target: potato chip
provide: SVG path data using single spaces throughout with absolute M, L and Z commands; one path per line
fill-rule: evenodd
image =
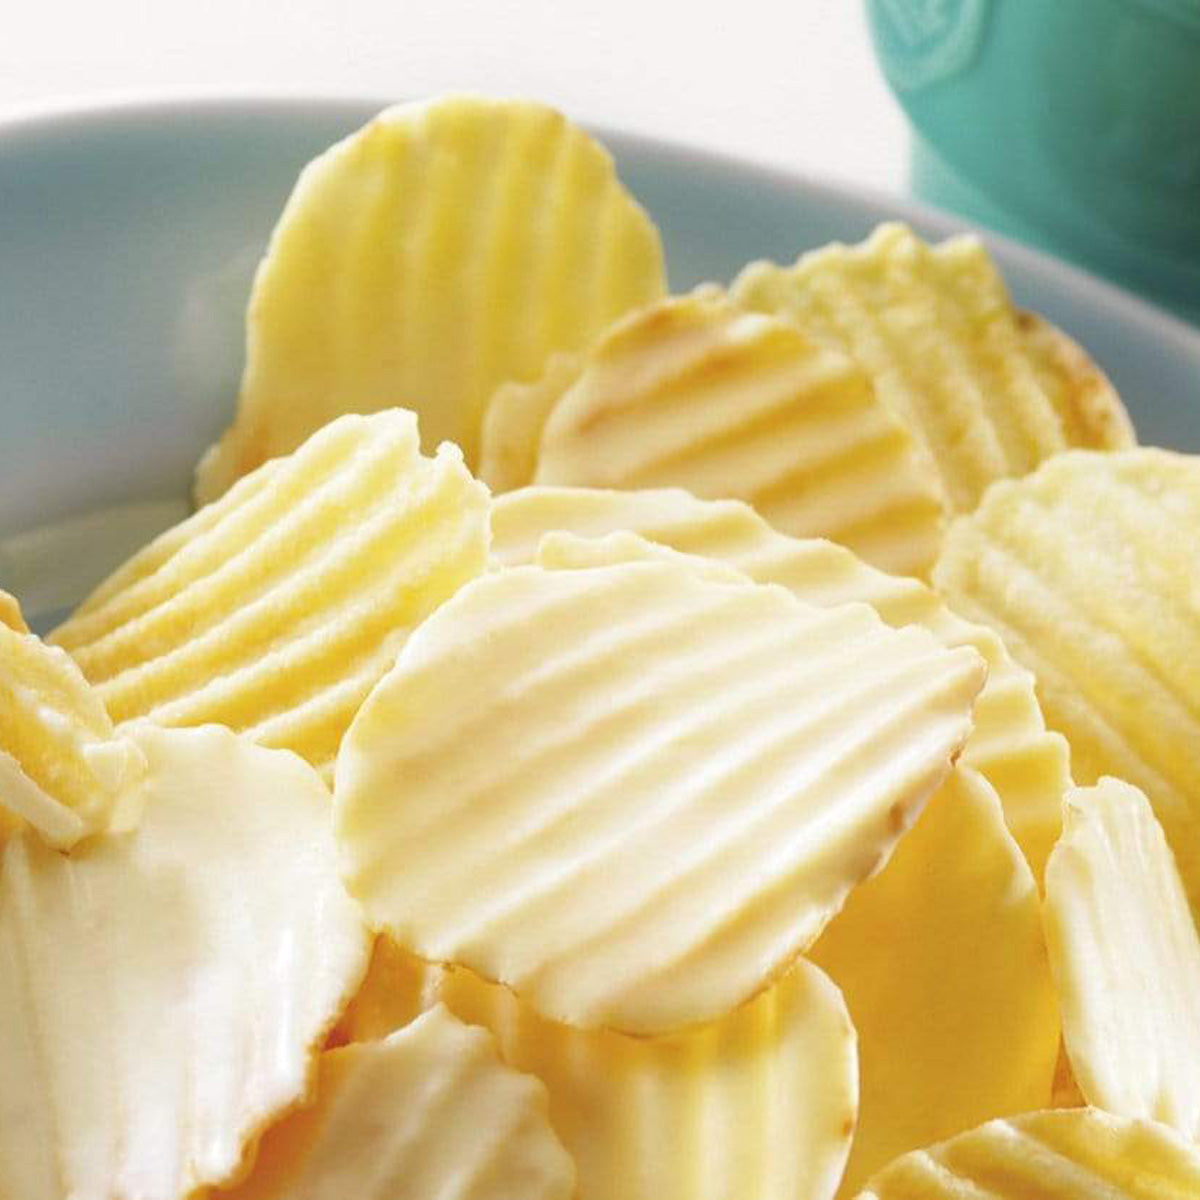
M 938 586 L 962 615 L 994 626 L 1017 659 L 1034 672 L 1047 722 L 1070 741 L 1074 776 L 1081 785 L 1095 784 L 1104 774 L 1124 779 L 1146 793 L 1168 837 L 1195 915 L 1200 914 L 1200 633 L 1196 564 L 1200 559 L 1200 459 L 1150 448 L 1113 454 L 1077 452 L 1056 457 L 1027 479 L 996 485 L 976 514 L 953 525 L 936 576 Z
M 854 1032 L 838 989 L 816 968 L 801 959 L 774 986 L 718 1022 L 687 1033 L 649 1039 L 575 1029 L 541 1018 L 507 990 L 458 967 L 445 971 L 438 995 L 457 1016 L 492 1029 L 506 1061 L 541 1078 L 549 1090 L 551 1120 L 578 1167 L 580 1200 L 741 1200 L 749 1194 L 757 1200 L 828 1200 L 836 1190 L 854 1130 L 858 1085 Z
M 990 674 L 975 707 L 975 726 L 961 760 L 983 774 L 999 793 L 1007 822 L 1038 878 L 1061 825 L 1061 797 L 1071 783 L 1066 745 L 1060 735 L 1048 733 L 1035 696 L 1033 676 L 1013 662 L 998 637 L 990 630 L 955 617 L 936 594 L 918 582 L 872 570 L 847 550 L 824 541 L 792 539 L 779 534 L 742 503 L 701 501 L 684 492 L 669 489 L 628 492 L 558 488 L 528 488 L 498 498 L 493 509 L 493 553 L 500 562 L 515 565 L 532 561 L 545 532 L 564 529 L 592 539 L 623 528 L 686 553 L 721 560 L 761 583 L 780 583 L 800 599 L 824 608 L 855 601 L 869 603 L 892 627 L 921 624 L 946 646 L 971 645 L 985 657 Z
M 859 1195 L 859 1200 L 1193 1200 L 1200 1192 L 1200 1152 L 1169 1128 L 1149 1121 L 1121 1119 L 1091 1108 L 1026 1113 L 1008 1120 L 994 1120 L 942 1143 L 905 1155 L 880 1172 Z
M 618 181 L 611 158 L 595 140 L 555 111 L 534 102 L 454 96 L 393 107 L 310 163 L 299 177 L 256 276 L 248 313 L 247 358 L 236 421 L 197 468 L 197 499 L 206 503 L 266 459 L 291 452 L 324 424 L 342 414 L 402 406 L 418 410 L 427 450 L 446 438 L 462 445 L 469 463 L 476 459 L 483 406 L 501 382 L 535 380 L 553 353 L 579 350 L 615 317 L 662 294 L 665 286 L 661 244 L 653 223 Z
M 354 1004 L 368 1019 L 341 1023 L 354 1041 L 383 1037 L 438 1000 L 462 1020 L 487 1027 L 496 1037 L 506 1062 L 543 1080 L 549 1091 L 551 1121 L 577 1165 L 579 1200 L 742 1200 L 750 1186 L 756 1200 L 828 1200 L 836 1191 L 846 1160 L 857 1112 L 858 1080 L 855 1034 L 839 991 L 820 970 L 801 958 L 775 985 L 719 1021 L 682 1034 L 649 1039 L 575 1029 L 541 1017 L 504 987 L 485 982 L 468 969 L 430 966 L 401 950 L 386 936 L 379 938 L 370 972 Z M 391 1026 L 373 1018 L 394 1018 Z
M 760 990 L 812 941 L 854 884 L 876 871 L 942 779 L 970 730 L 970 707 L 983 681 L 984 665 L 973 649 L 945 650 L 922 630 L 888 630 L 865 605 L 815 610 L 779 588 L 712 583 L 675 563 L 644 562 L 580 571 L 507 570 L 476 579 L 422 625 L 356 718 L 337 761 L 335 808 L 348 882 L 375 925 L 427 960 L 459 963 L 512 987 L 542 1014 L 569 1024 L 642 1033 L 664 1032 L 718 1017 Z
M 581 377 L 556 403 L 541 434 L 534 483 L 619 488 L 677 485 L 705 498 L 733 497 L 747 501 L 781 531 L 799 536 L 827 536 L 844 544 L 878 566 L 914 575 L 929 570 L 940 546 L 943 506 L 914 440 L 876 395 L 867 377 L 843 354 L 819 346 L 786 321 L 740 310 L 723 295 L 707 292 L 663 300 L 622 320 L 587 352 Z
M 563 395 L 579 378 L 584 366 L 582 354 L 554 354 L 540 377 L 528 383 L 507 382 L 496 391 L 486 407 L 481 438 L 479 476 L 496 494 L 531 484 L 535 473 L 541 433 L 550 414 Z
M 267 746 L 289 748 L 329 775 L 340 740 L 362 700 L 392 664 L 410 630 L 487 563 L 489 499 L 485 488 L 470 478 L 455 447 L 443 446 L 433 460 L 419 455 L 416 419 L 409 411 L 392 410 L 367 417 L 347 416 L 325 428 L 289 458 L 269 466 L 141 552 L 52 636 L 75 657 L 117 722 L 143 716 L 170 727 L 219 722 Z
M 575 1167 L 550 1126 L 545 1086 L 500 1061 L 493 1038 L 481 1028 L 465 1026 L 439 1005 L 384 1040 L 334 1049 L 321 1056 L 315 1103 L 285 1119 L 264 1136 L 253 1171 L 243 1184 L 219 1195 L 230 1200 L 387 1200 L 571 1200 L 575 1195 Z
M 18 633 L 29 633 L 29 629 L 21 612 L 20 605 L 12 595 L 0 589 L 0 625 L 4 625 Z
M 1149 1118 L 1170 1125 L 1192 1140 L 1200 1139 L 1200 1032 L 1195 1025 L 1200 1006 L 1200 944 L 1174 860 L 1145 795 L 1129 785 L 1106 777 L 1097 786 L 1068 793 L 1064 832 L 1048 863 L 1046 878 L 1046 933 L 1061 1000 L 1065 1043 L 1081 1093 L 1091 1103 L 1119 1116 Z
M 1049 456 L 1072 447 L 1111 449 L 1134 445 L 1133 429 L 1118 396 L 1096 366 L 1058 331 L 1015 312 L 998 271 L 977 236 L 959 236 L 930 247 L 901 224 L 887 223 L 859 245 L 832 244 L 801 256 L 790 268 L 762 262 L 747 266 L 732 287 L 733 298 L 750 309 L 788 316 L 809 336 L 852 355 L 869 373 L 883 399 L 926 448 L 952 512 L 971 512 L 992 480 L 1026 474 Z
M 997 794 L 978 773 L 960 765 L 929 803 L 913 830 L 901 841 L 884 871 L 855 890 L 808 954 L 842 990 L 859 1036 L 862 1088 L 860 1119 L 841 1194 L 851 1197 L 869 1176 L 896 1157 L 991 1119 L 1047 1104 L 1058 1058 L 1060 1024 L 1042 928 L 1038 891 L 1029 867 L 1005 827 Z
M 0 621 L 0 840 L 27 822 L 55 850 L 68 850 L 85 837 L 113 827 L 126 830 L 139 816 L 134 787 L 146 764 L 132 741 L 117 734 L 98 694 L 91 688 L 74 662 L 63 650 L 45 645 L 37 636 L 19 630 L 23 623 L 16 607 L 14 621 Z
M 318 776 L 294 755 L 266 750 L 217 727 L 180 731 L 140 723 L 128 732 L 149 764 L 141 785 L 144 814 L 135 832 L 90 840 L 66 858 L 27 834 L 9 840 L 0 853 L 0 1194 L 23 1200 L 62 1200 L 63 1196 L 176 1200 L 235 1176 L 250 1140 L 305 1093 L 315 1052 L 362 977 L 369 945 L 359 911 L 338 880 L 327 793 Z
M 553 355 L 541 377 L 526 384 L 507 382 L 494 393 L 486 408 L 481 438 L 479 477 L 497 494 L 532 484 L 536 470 L 539 444 L 547 420 L 560 399 L 579 379 L 585 364 L 583 352 Z M 722 291 L 716 284 L 705 283 L 692 290 L 691 297 L 701 300 L 721 297 Z

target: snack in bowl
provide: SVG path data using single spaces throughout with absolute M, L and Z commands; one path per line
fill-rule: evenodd
M 408 1023 L 425 1008 L 439 1002 L 462 1020 L 491 1030 L 507 1063 L 540 1078 L 548 1088 L 551 1121 L 577 1166 L 579 1194 L 597 1200 L 652 1200 L 706 1190 L 713 1195 L 736 1195 L 747 1179 L 755 1179 L 759 1200 L 829 1200 L 836 1193 L 856 1126 L 859 1075 L 855 1031 L 837 987 L 813 964 L 800 960 L 757 998 L 712 1024 L 667 1037 L 629 1037 L 606 1030 L 584 1031 L 541 1017 L 504 986 L 484 982 L 470 970 L 425 964 L 384 937 L 378 941 L 366 981 L 340 1034 L 352 1041 L 373 1041 Z
M 929 569 L 939 546 L 944 511 L 938 489 L 930 483 L 917 442 L 877 394 L 868 375 L 842 352 L 822 346 L 786 320 L 743 310 L 719 292 L 704 289 L 692 295 L 661 300 L 622 319 L 585 353 L 580 374 L 550 409 L 539 436 L 532 484 L 623 488 L 682 486 L 702 497 L 746 499 L 779 531 L 801 537 L 829 537 L 876 565 L 905 575 Z
M 261 1132 L 306 1096 L 312 1066 L 326 1034 L 361 982 L 370 943 L 359 910 L 340 885 L 325 788 L 314 771 L 291 753 L 264 749 L 218 726 L 176 731 L 141 722 L 125 729 L 148 769 L 131 784 L 142 819 L 135 830 L 90 837 L 67 856 L 52 850 L 31 830 L 11 836 L 0 849 L 0 1147 L 0 1187 L 23 1200 L 61 1200 L 76 1196 L 175 1200 L 234 1178 Z
M 452 97 L 391 110 L 317 160 L 298 182 L 258 273 L 247 323 L 248 361 L 233 425 L 198 469 L 198 493 L 213 500 L 135 554 L 42 644 L 4 591 L 0 598 L 0 864 L 0 1195 L 18 1200 L 289 1200 L 367 1196 L 380 1200 L 817 1200 L 935 1196 L 1200 1195 L 1189 1008 L 1200 950 L 1185 884 L 1196 595 L 1193 459 L 1136 449 L 1120 399 L 1086 352 L 1044 319 L 1016 308 L 978 241 L 926 245 L 904 228 L 669 297 L 659 234 L 598 143 L 540 104 Z M 1096 679 L 1129 682 L 1114 710 Z M 1122 602 L 1086 594 L 1085 574 Z
M 857 246 L 832 245 L 804 255 L 790 268 L 762 262 L 749 265 L 732 285 L 732 296 L 750 309 L 786 315 L 817 340 L 850 353 L 871 374 L 883 398 L 923 446 L 949 512 L 971 512 L 992 481 L 1029 472 L 1043 459 L 1072 447 L 1118 449 L 1134 445 L 1134 431 L 1119 397 L 1095 364 L 1064 335 L 1034 315 L 1019 312 L 1010 301 L 998 271 L 978 238 L 963 235 L 931 247 L 899 223 L 888 223 Z
M 485 565 L 488 543 L 486 490 L 471 477 L 455 448 L 445 443 L 431 459 L 420 454 L 416 417 L 398 409 L 367 416 L 346 415 L 324 427 L 291 456 L 270 462 L 134 556 L 50 636 L 74 656 L 116 721 L 144 716 L 174 728 L 220 722 L 264 745 L 294 750 L 328 776 L 344 731 L 370 689 L 390 667 L 410 630 Z
M 255 279 L 247 320 L 247 360 L 235 422 L 198 465 L 197 501 L 210 501 L 263 461 L 291 451 L 338 414 L 404 406 L 418 412 L 427 451 L 446 438 L 459 443 L 469 464 L 476 460 L 483 405 L 497 385 L 536 377 L 553 353 L 576 350 L 623 311 L 661 295 L 665 286 L 659 231 L 617 179 L 610 155 L 589 135 L 543 104 L 451 96 L 389 109 L 307 166 L 286 205 Z
M 550 1126 L 545 1086 L 500 1061 L 495 1042 L 479 1025 L 466 1026 L 437 1004 L 384 1038 L 325 1051 L 319 1061 L 315 1102 L 275 1125 L 262 1140 L 253 1174 L 241 1185 L 221 1194 L 227 1200 L 347 1200 L 347 1179 L 353 1180 L 354 1200 L 393 1200 L 397 1197 L 453 1195 L 458 1200 L 570 1200 L 575 1194 L 575 1166 Z
M 655 1035 L 718 1018 L 761 990 L 814 940 L 856 883 L 876 872 L 941 781 L 969 732 L 971 706 L 986 669 L 971 647 L 946 650 L 922 630 L 891 631 L 865 604 L 811 609 L 782 588 L 701 578 L 684 563 L 645 560 L 572 570 L 519 567 L 479 577 L 422 624 L 353 721 L 337 761 L 334 811 L 349 884 L 375 926 L 425 958 L 467 966 L 512 988 L 543 1015 L 582 1027 Z

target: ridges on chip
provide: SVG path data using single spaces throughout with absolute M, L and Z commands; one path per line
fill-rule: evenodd
M 476 579 L 422 625 L 356 718 L 336 764 L 335 813 L 349 883 L 374 924 L 426 959 L 462 964 L 511 987 L 542 1014 L 569 1024 L 657 1034 L 719 1017 L 760 990 L 814 939 L 854 885 L 876 871 L 942 779 L 970 730 L 970 708 L 984 677 L 983 662 L 969 647 L 946 651 L 921 630 L 890 631 L 865 605 L 816 611 L 780 588 L 710 582 L 674 562 L 642 562 L 581 571 L 508 570 Z
M 550 1126 L 545 1088 L 537 1080 L 500 1062 L 493 1038 L 482 1029 L 462 1024 L 443 1007 L 435 1006 L 383 1040 L 340 1047 L 321 1055 L 314 1101 L 270 1130 L 263 1139 L 251 1174 L 241 1185 L 212 1197 L 232 1200 L 374 1200 L 570 1200 L 575 1194 L 575 1167 Z
M 1048 732 L 1035 694 L 1033 675 L 1013 661 L 999 637 L 990 629 L 956 617 L 937 594 L 914 579 L 888 575 L 866 565 L 847 550 L 823 540 L 790 538 L 776 532 L 746 505 L 733 501 L 703 501 L 677 488 L 630 491 L 539 487 L 521 489 L 497 498 L 492 515 L 494 559 L 505 566 L 533 562 L 544 537 L 555 530 L 598 539 L 616 531 L 633 531 L 656 543 L 733 568 L 756 581 L 783 585 L 802 601 L 824 608 L 852 602 L 868 602 L 891 627 L 923 626 L 947 647 L 971 645 L 988 663 L 988 679 L 976 702 L 973 729 L 961 760 L 981 773 L 999 794 L 1006 821 L 1040 882 L 1044 862 L 1061 829 L 1061 798 L 1071 783 L 1067 746 L 1061 735 Z
M 1066 336 L 1038 318 L 1014 310 L 1000 275 L 979 238 L 963 235 L 929 246 L 901 223 L 885 223 L 860 245 L 832 244 L 804 254 L 788 268 L 760 261 L 745 268 L 731 287 L 733 298 L 750 309 L 785 316 L 812 338 L 851 355 L 869 373 L 881 397 L 925 448 L 951 512 L 971 512 L 992 480 L 1026 474 L 1051 455 L 1073 447 L 1117 449 L 1134 445 L 1134 431 L 1118 395 L 1096 365 Z
M 997 1119 L 931 1147 L 904 1155 L 875 1175 L 857 1200 L 1024 1200 L 1099 1200 L 1186 1200 L 1200 1194 L 1200 1151 L 1168 1127 L 1149 1121 L 1117 1118 L 1092 1107 L 1027 1113 L 1007 1119 Z
M 943 506 L 919 446 L 876 394 L 867 376 L 844 354 L 818 345 L 786 321 L 740 310 L 721 294 L 708 290 L 664 300 L 624 318 L 588 350 L 580 377 L 558 400 L 545 422 L 538 447 L 534 484 L 623 488 L 679 486 L 708 498 L 734 497 L 748 502 L 780 531 L 798 536 L 825 536 L 849 546 L 870 562 L 905 575 L 928 572 L 940 546 Z
M 975 513 L 952 524 L 934 578 L 938 588 L 964 617 L 993 626 L 1017 660 L 1034 673 L 1047 724 L 1068 738 L 1075 781 L 1087 787 L 1108 774 L 1144 791 L 1167 837 L 1185 885 L 1194 918 L 1200 913 L 1200 756 L 1194 751 L 1200 734 L 1200 606 L 1194 565 L 1200 560 L 1200 458 L 1147 448 L 1113 453 L 1075 451 L 1054 457 L 1025 479 L 996 483 Z
M 831 1200 L 839 1184 L 856 1123 L 859 1077 L 855 1032 L 838 990 L 819 969 L 802 959 L 766 991 L 717 1022 L 678 1035 L 637 1039 L 605 1031 L 582 1031 L 542 1018 L 503 986 L 485 982 L 466 968 L 446 968 L 424 963 L 381 936 L 366 980 L 341 1031 L 352 1040 L 372 1040 L 410 1023 L 423 1010 L 439 1002 L 463 1021 L 484 1026 L 494 1034 L 505 1062 L 540 1079 L 547 1086 L 551 1122 L 577 1166 L 580 1200 L 741 1200 L 752 1181 L 756 1200 Z
M 536 379 L 554 352 L 574 352 L 619 314 L 663 294 L 662 244 L 651 220 L 617 179 L 612 158 L 593 138 L 554 110 L 530 101 L 453 95 L 390 108 L 307 165 L 285 206 L 255 279 L 247 319 L 247 352 L 236 421 L 198 466 L 197 499 L 207 503 L 265 460 L 291 452 L 323 425 L 344 413 L 403 406 L 419 411 L 427 451 L 447 439 L 461 445 L 470 464 L 477 456 L 483 405 L 500 383 Z
M 221 723 L 267 746 L 291 749 L 329 776 L 343 734 L 365 696 L 391 666 L 411 629 L 487 564 L 489 496 L 469 474 L 455 448 L 443 445 L 432 459 L 420 454 L 416 420 L 410 411 L 391 410 L 367 416 L 346 416 L 326 427 L 291 456 L 265 465 L 217 502 L 161 536 L 124 565 L 51 638 L 72 654 L 117 722 L 144 716 L 168 727 Z

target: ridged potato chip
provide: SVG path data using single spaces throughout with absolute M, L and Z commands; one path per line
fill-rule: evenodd
M 534 484 L 623 488 L 675 485 L 709 498 L 734 497 L 748 502 L 779 530 L 799 536 L 825 536 L 845 544 L 876 565 L 902 573 L 921 574 L 931 567 L 940 545 L 944 506 L 913 438 L 876 394 L 867 376 L 845 355 L 818 345 L 785 320 L 742 311 L 721 294 L 709 291 L 663 300 L 620 321 L 586 353 L 582 374 L 553 407 L 540 436 Z
M 235 1177 L 248 1146 L 269 1122 L 303 1098 L 319 1045 L 361 980 L 369 944 L 360 911 L 340 885 L 326 789 L 313 771 L 293 755 L 260 748 L 224 729 L 166 730 L 142 722 L 128 732 L 149 765 L 141 783 L 143 816 L 135 832 L 90 840 L 66 858 L 27 833 L 0 848 L 0 1192 L 14 1200 L 62 1200 L 63 1196 L 176 1200 Z
M 506 382 L 494 393 L 485 410 L 481 440 L 479 477 L 497 494 L 532 484 L 536 470 L 539 445 L 546 422 L 560 399 L 578 380 L 584 369 L 585 359 L 583 352 L 553 355 L 541 376 L 528 383 Z M 723 292 L 717 284 L 707 283 L 695 288 L 689 295 L 696 300 L 719 298 Z
M 343 734 L 362 700 L 392 664 L 410 630 L 487 563 L 488 492 L 468 474 L 456 449 L 444 445 L 433 459 L 420 456 L 415 416 L 399 409 L 366 416 L 347 416 L 329 425 L 286 460 L 274 462 L 140 552 L 51 636 L 77 660 L 117 722 L 143 716 L 170 727 L 220 722 L 266 746 L 292 749 L 328 775 Z
M 854 1129 L 858 1088 L 854 1032 L 838 989 L 814 966 L 801 960 L 770 989 L 716 1023 L 687 1033 L 648 1039 L 573 1029 L 539 1017 L 505 988 L 484 982 L 462 967 L 446 970 L 438 995 L 461 1018 L 492 1029 L 508 1062 L 541 1078 L 549 1090 L 551 1119 L 578 1167 L 580 1200 L 765 1200 L 830 1200 L 837 1187 Z
M 535 474 L 541 433 L 552 411 L 566 391 L 578 380 L 585 364 L 582 354 L 554 354 L 540 377 L 527 383 L 507 382 L 498 389 L 487 404 L 483 424 L 478 476 L 497 494 L 530 484 Z
M 1200 458 L 1149 448 L 1113 454 L 1076 452 L 1056 457 L 1026 479 L 995 485 L 977 512 L 951 526 L 935 582 L 960 613 L 996 628 L 1015 657 L 1034 672 L 1047 723 L 1068 737 L 1076 782 L 1089 786 L 1108 774 L 1144 790 L 1167 836 L 1185 884 L 1194 917 L 1200 913 L 1200 641 L 1200 596 L 1195 567 L 1200 558 Z
M 891 576 L 868 567 L 847 550 L 824 541 L 792 539 L 779 534 L 744 504 L 699 500 L 683 491 L 668 489 L 627 492 L 562 488 L 525 488 L 497 498 L 493 511 L 493 554 L 499 562 L 512 566 L 533 561 L 544 534 L 560 529 L 595 539 L 617 530 L 632 530 L 655 542 L 683 552 L 722 561 L 760 582 L 784 585 L 801 600 L 824 608 L 858 600 L 869 604 L 895 629 L 917 623 L 948 647 L 971 645 L 988 661 L 989 677 L 976 703 L 974 728 L 961 761 L 982 773 L 999 793 L 1008 824 L 1040 881 L 1043 864 L 1061 828 L 1061 798 L 1071 782 L 1066 744 L 1061 735 L 1047 732 L 1029 672 L 1015 664 L 994 632 L 956 617 L 933 591 L 913 579 Z
M 1121 1119 L 1091 1108 L 1026 1113 L 1008 1120 L 995 1120 L 940 1144 L 905 1155 L 880 1172 L 859 1196 L 859 1200 L 1191 1200 L 1200 1195 L 1200 1152 L 1169 1128 L 1150 1121 Z
M 880 874 L 856 888 L 808 953 L 843 990 L 859 1031 L 863 1084 L 862 1112 L 841 1194 L 851 1196 L 867 1177 L 896 1156 L 994 1117 L 1043 1106 L 1051 1092 L 1060 1042 L 1058 1013 L 1043 934 L 1037 885 L 1020 850 L 1008 831 L 995 790 L 975 771 L 960 765 L 946 780 Z M 559 532 L 544 536 L 536 560 L 545 567 L 578 569 L 656 556 L 689 563 L 706 579 L 749 583 L 749 578 L 719 560 L 684 554 L 626 532 L 590 540 Z
M 439 1005 L 381 1041 L 347 1046 L 326 1052 L 320 1059 L 315 1102 L 271 1129 L 263 1139 L 253 1171 L 244 1184 L 218 1194 L 225 1200 L 441 1200 L 571 1200 L 575 1195 L 575 1166 L 550 1127 L 544 1086 L 500 1061 L 493 1038 L 481 1028 L 465 1026 Z
M 643 562 L 576 572 L 517 568 L 474 580 L 421 626 L 353 722 L 337 762 L 334 808 L 347 879 L 373 924 L 427 960 L 459 963 L 512 987 L 542 1014 L 569 1024 L 655 1034 L 716 1018 L 756 994 L 812 941 L 855 884 L 878 870 L 948 769 L 971 728 L 970 710 L 986 671 L 972 649 L 945 650 L 922 630 L 890 631 L 865 605 L 815 610 L 780 588 L 712 583 L 676 563 Z
M 1132 786 L 1106 777 L 1096 786 L 1067 794 L 1065 830 L 1047 865 L 1045 917 L 1047 939 L 1061 999 L 1065 1043 L 1081 1093 L 1090 1103 L 1120 1116 L 1149 1118 L 1168 1124 L 1193 1141 L 1200 1140 L 1200 1034 L 1195 1017 L 1200 1010 L 1200 942 L 1172 854 L 1145 796 Z
M 1133 430 L 1121 401 L 1099 369 L 1058 330 L 1013 309 L 1001 277 L 977 236 L 958 236 L 931 247 L 901 224 L 886 223 L 859 245 L 832 244 L 803 255 L 789 268 L 760 261 L 745 268 L 732 287 L 733 298 L 750 309 L 787 316 L 813 338 L 852 355 L 871 374 L 881 397 L 925 446 L 951 511 L 971 512 L 992 480 L 1027 474 L 1047 457 L 1069 448 L 1118 449 L 1134 445 Z
M 0 844 L 6 835 L 28 823 L 53 849 L 69 850 L 83 838 L 110 828 L 128 828 L 139 817 L 135 788 L 146 762 L 132 741 L 117 734 L 101 700 L 69 655 L 22 629 L 24 624 L 14 603 L 11 621 L 0 621 Z
M 657 228 L 617 179 L 611 157 L 594 139 L 550 108 L 528 101 L 453 96 L 390 108 L 305 167 L 285 208 L 255 279 L 247 321 L 247 356 L 236 421 L 197 468 L 197 499 L 207 503 L 266 459 L 291 452 L 319 428 L 341 414 L 401 406 L 419 411 L 427 450 L 448 438 L 463 447 L 468 463 L 476 459 L 483 406 L 499 384 L 536 379 L 553 353 L 578 350 L 620 313 L 661 296 L 666 284 Z
M 1038 890 L 1028 866 L 1005 826 L 996 793 L 979 774 L 960 765 L 929 803 L 912 831 L 901 841 L 884 871 L 855 890 L 808 954 L 841 988 L 859 1036 L 862 1088 L 859 1125 L 840 1194 L 851 1197 L 867 1178 L 894 1158 L 993 1118 L 1044 1106 L 1050 1098 L 1060 1042 L 1060 1022 L 1042 928 Z
M 466 968 L 440 968 L 423 963 L 382 937 L 357 1002 L 368 1019 L 343 1023 L 354 1041 L 387 1035 L 377 1018 L 389 1012 L 401 1027 L 423 1008 L 439 1001 L 462 1020 L 485 1026 L 495 1035 L 506 1062 L 541 1079 L 548 1088 L 552 1124 L 578 1167 L 578 1200 L 742 1200 L 749 1193 L 757 1200 L 830 1200 L 838 1187 L 853 1134 L 858 1100 L 856 1036 L 839 991 L 820 970 L 802 959 L 768 990 L 716 1023 L 682 1034 L 648 1039 L 572 1028 L 541 1017 L 503 986 L 485 982 Z

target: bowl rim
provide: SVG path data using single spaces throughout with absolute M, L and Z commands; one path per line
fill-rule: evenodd
M 1200 329 L 1158 305 L 1082 268 L 958 216 L 903 195 L 801 169 L 787 168 L 695 144 L 687 139 L 669 139 L 584 120 L 581 124 L 619 156 L 622 150 L 638 156 L 665 160 L 678 169 L 749 177 L 774 190 L 801 192 L 860 210 L 868 222 L 878 222 L 880 210 L 940 237 L 974 233 L 1001 257 L 1012 261 L 1029 280 L 1058 288 L 1089 305 L 1101 305 L 1130 327 L 1153 328 L 1156 337 L 1168 340 L 1182 355 L 1200 355 Z M 0 108 L 0 157 L 12 144 L 75 131 L 159 124 L 192 115 L 247 118 L 339 116 L 364 120 L 387 107 L 414 101 L 412 97 L 384 98 L 371 94 L 202 89 L 185 91 L 127 91 L 69 95 Z M 486 93 L 504 98 L 520 93 Z

